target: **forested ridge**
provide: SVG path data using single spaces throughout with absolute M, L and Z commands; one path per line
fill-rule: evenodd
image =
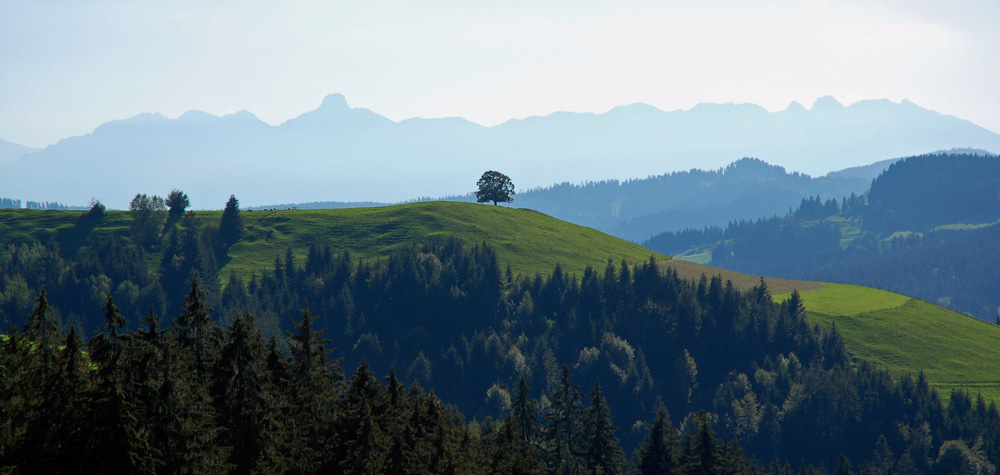
M 991 472 L 1000 455 L 996 406 L 957 392 L 945 406 L 922 377 L 894 379 L 880 369 L 849 360 L 836 330 L 808 327 L 797 295 L 778 305 L 763 284 L 743 293 L 717 277 L 688 282 L 651 260 L 642 263 L 608 262 L 577 277 L 557 267 L 545 275 L 516 275 L 503 267 L 489 245 L 468 246 L 448 238 L 410 246 L 383 260 L 362 261 L 315 244 L 301 263 L 289 251 L 245 282 L 233 275 L 220 286 L 215 262 L 226 257 L 219 229 L 187 214 L 162 247 L 159 272 L 150 271 L 146 247 L 134 243 L 128 233 L 94 236 L 87 249 L 68 257 L 42 244 L 11 246 L 0 254 L 4 277 L 3 312 L 13 327 L 3 341 L 3 464 L 28 472 L 48 472 L 85 463 L 111 471 L 218 471 L 399 473 L 403 471 L 469 473 L 640 471 L 644 473 L 732 473 L 846 469 L 848 462 L 858 471 L 908 473 Z
M 996 291 L 1000 283 L 1000 264 L 995 257 L 1000 253 L 1000 198 L 1000 160 L 995 156 L 958 154 L 910 157 L 893 164 L 874 181 L 868 194 L 826 199 L 817 196 L 803 199 L 798 207 L 784 216 L 752 221 L 733 221 L 724 228 L 716 227 L 656 235 L 644 244 L 651 249 L 674 255 L 697 249 L 711 252 L 711 265 L 755 275 L 858 284 L 886 289 L 916 297 L 989 321 L 995 321 L 1000 303 Z

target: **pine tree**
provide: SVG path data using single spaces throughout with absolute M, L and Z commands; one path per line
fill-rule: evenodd
M 383 458 L 387 455 L 387 449 L 384 432 L 376 414 L 384 412 L 384 395 L 381 388 L 363 359 L 351 378 L 344 400 L 345 414 L 341 424 L 339 442 L 344 455 L 340 458 L 339 467 L 342 473 L 355 473 L 359 474 L 376 473 L 380 470 Z
M 718 441 L 715 437 L 709 418 L 702 410 L 695 415 L 696 431 L 690 437 L 687 444 L 685 458 L 685 472 L 690 474 L 707 475 L 721 474 L 722 454 Z
M 243 222 L 240 213 L 239 203 L 235 196 L 231 195 L 226 204 L 221 217 L 219 228 L 219 233 L 223 243 L 227 247 L 231 246 L 241 239 L 244 231 Z
M 325 330 L 314 330 L 315 319 L 306 304 L 300 311 L 301 320 L 293 325 L 296 332 L 290 335 L 292 361 L 289 369 L 290 431 L 288 435 L 292 450 L 290 459 L 295 465 L 294 469 L 308 472 L 336 470 L 337 454 L 333 447 L 335 423 L 338 417 L 337 396 L 343 381 L 339 366 L 339 359 L 330 364 L 327 357 L 332 351 L 325 347 L 330 342 L 322 337 Z
M 178 341 L 183 349 L 193 349 L 194 366 L 200 378 L 206 378 L 213 363 L 218 345 L 218 329 L 212 322 L 210 318 L 213 309 L 205 304 L 206 293 L 201 290 L 197 273 L 191 281 L 191 291 L 185 299 L 182 313 L 177 319 L 175 328 L 179 330 Z
M 654 422 L 645 440 L 637 451 L 637 463 L 638 472 L 643 475 L 670 475 L 679 473 L 676 432 L 670 421 L 667 411 L 661 406 L 657 411 Z
M 619 446 L 619 442 L 615 435 L 617 428 L 612 425 L 610 409 L 602 396 L 599 382 L 596 382 L 591 395 L 591 404 L 588 408 L 584 420 L 584 437 L 585 451 L 584 460 L 591 471 L 601 470 L 599 473 L 620 473 L 624 470 L 625 461 L 624 454 Z
M 37 305 L 30 316 L 24 332 L 36 343 L 36 357 L 40 365 L 38 375 L 45 382 L 53 373 L 56 345 L 60 331 L 58 323 L 49 304 L 45 289 L 44 287 L 36 301 Z
M 538 464 L 532 446 L 522 437 L 523 431 L 512 415 L 508 415 L 503 421 L 495 434 L 488 448 L 489 452 L 490 473 L 497 474 L 535 474 L 544 472 Z
M 546 422 L 544 440 L 547 450 L 547 461 L 551 471 L 556 471 L 563 467 L 569 467 L 577 464 L 580 444 L 580 417 L 583 411 L 581 403 L 582 396 L 578 386 L 572 384 L 568 365 L 564 365 L 560 380 L 553 393 L 549 397 L 550 405 L 544 418 Z
M 538 429 L 538 415 L 537 402 L 530 398 L 530 390 L 523 376 L 519 380 L 518 389 L 511 404 L 510 415 L 517 424 L 519 435 L 523 440 L 531 442 L 535 440 Z
M 222 351 L 215 370 L 215 383 L 212 391 L 221 424 L 227 428 L 225 443 L 233 448 L 228 461 L 235 466 L 234 473 L 250 473 L 255 470 L 257 462 L 273 444 L 268 439 L 267 429 L 269 420 L 275 417 L 272 398 L 266 391 L 268 376 L 265 369 L 264 342 L 259 329 L 257 329 L 252 315 L 246 313 L 237 316 L 230 327 L 228 340 Z

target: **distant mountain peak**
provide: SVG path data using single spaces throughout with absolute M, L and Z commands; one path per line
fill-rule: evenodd
M 662 113 L 662 110 L 654 106 L 640 102 L 630 104 L 617 106 L 609 110 L 607 113 L 635 115 L 647 115 L 651 114 Z
M 729 112 L 742 113 L 769 113 L 764 107 L 753 103 L 738 103 L 728 102 L 726 103 L 699 103 L 687 111 L 690 113 L 725 113 Z
M 349 109 L 351 108 L 348 104 L 344 95 L 339 93 L 335 93 L 328 95 L 324 98 L 320 107 L 322 109 L 338 110 Z
M 786 108 L 783 112 L 803 112 L 807 109 L 800 103 L 796 101 L 792 101 Z
M 832 96 L 824 96 L 817 99 L 810 110 L 813 111 L 824 111 L 841 110 L 846 107 Z
M 178 117 L 178 120 L 186 121 L 193 120 L 200 120 L 213 119 L 218 117 L 211 114 L 203 111 L 197 110 L 190 110 Z

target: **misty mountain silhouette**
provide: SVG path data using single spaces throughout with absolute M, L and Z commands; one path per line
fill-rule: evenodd
M 124 208 L 135 193 L 164 194 L 177 187 L 188 193 L 195 208 L 221 208 L 230 194 L 235 194 L 245 205 L 313 201 L 397 201 L 423 197 L 467 194 L 485 169 L 498 169 L 510 176 L 519 190 L 565 182 L 643 177 L 692 168 L 716 169 L 748 155 L 769 163 L 816 176 L 885 159 L 956 147 L 971 147 L 1000 152 L 1000 136 L 967 121 L 926 110 L 908 101 L 867 100 L 846 107 L 831 97 L 819 98 L 808 110 L 797 102 L 776 113 L 752 104 L 700 104 L 689 110 L 664 111 L 642 103 L 616 107 L 602 114 L 562 112 L 513 120 L 489 128 L 460 118 L 412 119 L 395 122 L 367 109 L 350 107 L 344 95 L 331 94 L 315 109 L 274 127 L 245 111 L 220 117 L 195 110 L 173 119 L 153 113 L 105 123 L 87 135 L 69 138 L 0 166 L 0 189 L 13 198 L 83 204 L 94 196 L 113 208 Z

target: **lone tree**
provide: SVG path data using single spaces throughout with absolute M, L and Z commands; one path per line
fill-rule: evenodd
M 483 203 L 492 201 L 495 206 L 500 202 L 511 202 L 515 193 L 514 186 L 509 177 L 499 172 L 490 170 L 484 173 L 477 183 L 478 191 L 476 191 L 477 202 Z
M 187 207 L 191 205 L 188 196 L 180 190 L 175 189 L 171 191 L 166 200 L 166 205 L 169 209 L 169 214 L 178 216 L 182 215 Z
M 225 206 L 221 219 L 219 229 L 220 236 L 225 246 L 229 247 L 236 243 L 243 236 L 243 223 L 240 214 L 239 203 L 235 196 L 231 195 Z

